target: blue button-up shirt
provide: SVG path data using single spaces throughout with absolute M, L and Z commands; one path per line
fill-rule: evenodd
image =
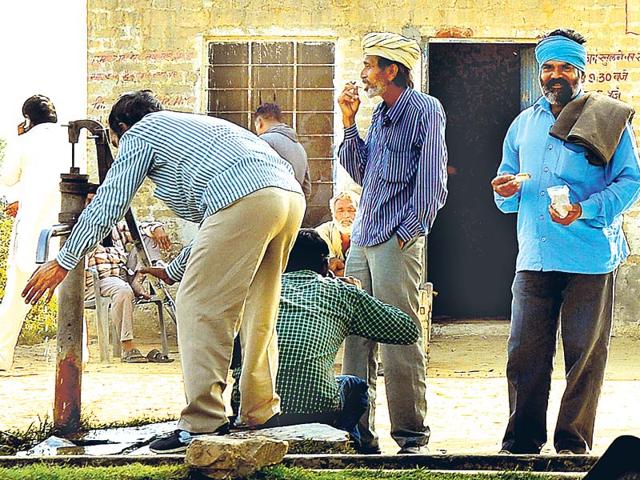
M 111 231 L 111 227 L 124 215 L 135 193 L 147 175 L 155 184 L 154 196 L 164 201 L 179 217 L 192 222 L 200 223 L 209 216 L 247 195 L 263 188 L 276 187 L 302 194 L 300 186 L 295 179 L 292 167 L 264 142 L 247 130 L 223 120 L 206 116 L 163 111 L 149 114 L 129 129 L 121 138 L 118 155 L 94 199 L 82 213 L 69 238 L 57 256 L 58 264 L 67 269 L 73 268 L 86 253 Z M 191 247 L 187 246 L 167 267 L 167 274 L 174 280 L 180 280 L 184 274 Z
M 504 198 L 494 193 L 497 208 L 506 213 L 518 213 L 517 229 L 519 248 L 516 270 L 549 271 L 590 274 L 610 273 L 628 256 L 629 250 L 622 228 L 622 215 L 640 195 L 640 171 L 637 152 L 630 126 L 625 128 L 612 160 L 605 166 L 595 166 L 588 163 L 584 147 L 564 142 L 548 134 L 555 120 L 548 101 L 542 96 L 533 106 L 523 111 L 510 126 L 503 144 L 503 158 L 497 174 L 530 173 L 531 179 L 522 183 L 520 191 L 512 197 Z M 552 221 L 548 209 L 551 202 L 546 188 L 558 185 L 568 185 L 571 203 L 581 203 L 582 217 L 566 227 Z
M 364 141 L 360 138 L 355 125 L 345 129 L 345 138 L 338 151 L 341 163 L 354 180 L 363 187 L 363 192 L 352 230 L 352 241 L 359 246 L 373 246 L 384 242 L 396 234 L 404 241 L 429 232 L 438 211 L 444 204 L 447 196 L 446 182 L 447 151 L 445 141 L 445 114 L 439 100 L 407 87 L 390 109 L 383 101 L 374 109 L 371 126 Z

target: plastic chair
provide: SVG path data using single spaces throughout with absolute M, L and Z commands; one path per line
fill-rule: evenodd
M 97 269 L 88 267 L 87 271 L 91 273 L 93 281 L 94 295 L 94 299 L 85 301 L 85 309 L 92 309 L 96 311 L 97 334 L 101 362 L 111 363 L 111 356 L 109 350 L 109 343 L 111 342 L 113 350 L 113 357 L 121 357 L 121 351 L 120 332 L 110 320 L 109 316 L 111 297 L 100 295 L 99 277 Z M 155 304 L 157 308 L 161 339 L 162 353 L 166 355 L 169 354 L 166 326 L 164 315 L 163 307 L 167 308 L 171 318 L 175 321 L 175 314 L 172 303 L 163 303 L 163 299 L 158 296 L 150 283 L 151 299 L 136 299 L 135 305 L 151 304 Z

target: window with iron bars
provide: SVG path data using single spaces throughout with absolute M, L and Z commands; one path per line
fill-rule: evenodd
M 283 112 L 283 121 L 296 130 L 299 140 L 308 154 L 312 184 L 312 194 L 308 201 L 305 225 L 314 226 L 329 217 L 328 203 L 333 191 L 333 166 L 332 155 L 333 145 L 335 46 L 333 42 L 303 41 L 275 41 L 219 42 L 208 43 L 207 114 L 228 120 L 250 130 L 254 130 L 252 114 L 261 103 L 277 103 Z

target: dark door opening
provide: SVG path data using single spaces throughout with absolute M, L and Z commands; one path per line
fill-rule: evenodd
M 429 93 L 442 101 L 447 117 L 446 137 L 449 155 L 449 195 L 445 207 L 439 212 L 433 229 L 428 238 L 428 278 L 438 293 L 433 306 L 433 317 L 469 318 L 508 317 L 510 312 L 511 288 L 517 250 L 515 215 L 505 215 L 498 211 L 494 203 L 490 183 L 501 160 L 503 139 L 510 124 L 520 111 L 521 99 L 521 46 L 509 44 L 430 44 L 429 49 Z

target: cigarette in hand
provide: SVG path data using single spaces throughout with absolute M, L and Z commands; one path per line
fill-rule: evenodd
M 519 173 L 515 175 L 515 179 L 514 180 L 519 183 L 521 183 L 523 182 L 531 179 L 531 175 L 528 173 Z

